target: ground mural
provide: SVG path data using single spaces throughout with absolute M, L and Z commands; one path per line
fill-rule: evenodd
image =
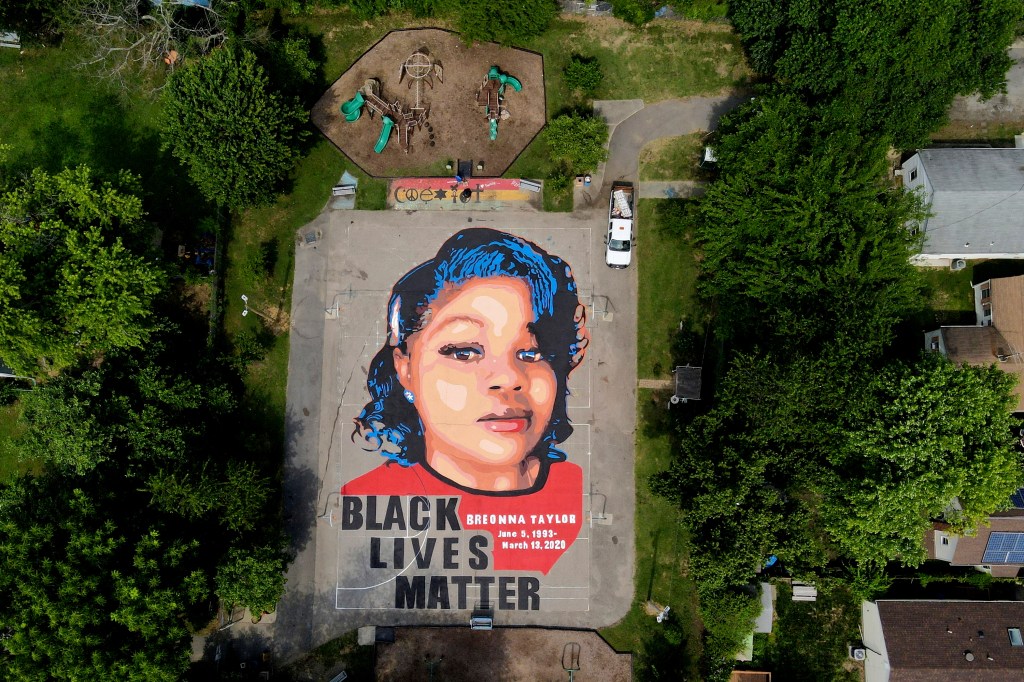
M 590 340 L 585 308 L 570 264 L 531 241 L 501 230 L 468 227 L 444 240 L 436 254 L 414 265 L 376 302 L 375 337 L 359 363 L 365 385 L 360 400 L 344 402 L 338 416 L 351 422 L 340 469 L 340 499 L 329 519 L 338 536 L 337 609 L 586 610 L 589 585 L 589 547 L 577 547 L 583 525 L 586 470 L 589 428 L 577 435 L 569 417 L 570 378 L 581 369 Z

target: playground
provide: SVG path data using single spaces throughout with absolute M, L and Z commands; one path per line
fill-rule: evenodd
M 457 160 L 472 161 L 473 177 L 499 177 L 544 126 L 546 115 L 542 56 L 529 51 L 487 43 L 466 46 L 455 33 L 439 29 L 394 30 L 365 52 L 335 81 L 313 108 L 311 119 L 329 140 L 371 176 L 384 177 L 455 174 Z

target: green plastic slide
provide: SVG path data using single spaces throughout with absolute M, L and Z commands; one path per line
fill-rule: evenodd
M 498 121 L 494 119 L 490 119 L 490 140 L 494 141 L 497 137 L 498 129 Z
M 498 80 L 503 88 L 506 84 L 512 87 L 516 92 L 520 92 L 522 88 L 521 82 L 516 78 L 501 72 L 497 66 L 491 66 L 488 73 L 488 79 L 493 79 Z
M 359 119 L 365 100 L 361 92 L 357 92 L 354 98 L 343 103 L 340 108 L 341 113 L 344 115 L 347 122 L 353 122 Z
M 383 126 L 379 137 L 374 149 L 375 153 L 381 153 L 388 143 L 391 131 L 394 125 L 394 121 L 389 117 L 385 115 L 383 118 Z

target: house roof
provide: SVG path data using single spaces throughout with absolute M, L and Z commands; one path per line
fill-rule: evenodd
M 973 366 L 986 366 L 994 363 L 1002 370 L 1017 376 L 1017 383 L 1013 390 L 1017 400 L 1014 412 L 1024 412 L 1024 319 L 1020 319 L 1024 309 L 1019 307 L 1014 313 L 1011 306 L 1003 304 L 1004 319 L 1008 319 L 1010 339 L 1003 331 L 1000 319 L 997 315 L 997 291 L 995 287 L 996 280 L 992 280 L 993 286 L 992 300 L 993 312 L 993 326 L 953 326 L 940 328 L 946 356 L 957 364 L 966 363 Z M 1022 288 L 1018 301 L 1024 301 L 1024 288 Z M 1024 286 L 1024 278 L 1010 278 L 1021 279 Z M 1014 316 L 1018 321 L 1011 321 Z
M 925 177 L 916 181 L 917 185 L 923 185 L 932 215 L 923 224 L 924 237 L 923 255 L 950 257 L 993 257 L 1024 253 L 1024 232 L 1021 228 L 1024 211 L 1024 149 L 932 149 L 919 151 L 904 167 L 911 166 L 914 158 L 919 158 Z
M 970 536 L 960 536 L 957 541 L 952 563 L 954 565 L 981 565 L 986 563 L 983 558 L 991 532 L 1024 532 L 1024 510 L 1013 509 L 993 515 L 989 519 L 990 525 L 977 528 L 975 534 Z M 1018 572 L 1024 565 L 1003 564 L 999 568 L 999 573 L 1009 577 L 1016 576 Z M 994 574 L 997 566 L 993 566 Z
M 1024 647 L 1011 646 L 1006 628 L 1024 628 L 1024 602 L 1003 602 L 892 600 L 878 600 L 877 605 L 891 671 L 889 682 L 977 681 L 996 682 L 1020 681 L 1024 666 Z M 972 654 L 974 660 L 968 660 L 967 651 Z

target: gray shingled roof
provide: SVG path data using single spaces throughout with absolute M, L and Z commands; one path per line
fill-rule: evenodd
M 931 149 L 918 152 L 932 193 L 930 206 L 933 216 L 926 221 L 924 254 L 955 254 L 971 257 L 983 257 L 990 254 L 1011 254 L 1024 253 L 1024 149 Z

